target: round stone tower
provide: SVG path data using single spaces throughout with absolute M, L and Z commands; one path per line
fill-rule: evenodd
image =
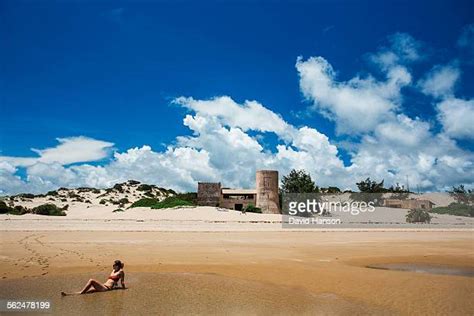
M 260 170 L 256 172 L 256 207 L 260 208 L 264 214 L 279 214 L 280 212 L 278 184 L 278 171 L 272 170 Z

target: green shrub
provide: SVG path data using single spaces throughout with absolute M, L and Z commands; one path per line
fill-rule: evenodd
M 128 180 L 128 183 L 131 185 L 139 185 L 141 182 L 140 181 L 132 180 Z
M 261 208 L 256 207 L 252 204 L 249 204 L 244 210 L 245 212 L 258 213 L 262 213 Z
M 9 214 L 16 215 L 23 215 L 29 213 L 29 210 L 27 208 L 20 205 L 16 205 L 18 206 L 13 207 Z
M 460 185 L 457 187 L 453 186 L 453 187 L 452 191 L 448 191 L 450 195 L 454 198 L 457 203 L 468 204 L 473 205 L 474 203 L 474 190 L 469 189 L 465 189 L 464 185 Z
M 429 212 L 433 213 L 442 214 L 446 214 L 458 216 L 474 217 L 474 206 L 462 203 L 458 203 L 454 202 L 445 207 L 438 207 L 434 208 Z
M 81 196 L 73 192 L 68 192 L 68 197 L 72 199 L 73 198 L 81 198 Z
M 321 191 L 325 192 L 329 194 L 336 194 L 341 193 L 341 191 L 338 187 L 332 186 L 330 186 L 326 188 L 321 188 Z
M 32 211 L 33 214 L 41 215 L 60 216 L 65 216 L 66 214 L 64 211 L 53 204 L 44 204 L 33 208 Z
M 153 209 L 171 208 L 179 206 L 196 206 L 197 194 L 195 193 L 186 193 L 184 194 L 179 194 L 175 196 L 168 197 L 161 201 L 154 198 L 143 198 L 133 203 L 129 208 L 138 207 L 149 207 Z
M 163 193 L 167 195 L 175 195 L 178 193 L 176 192 L 175 191 L 171 189 L 167 189 L 162 187 L 158 187 L 158 190 Z
M 100 194 L 101 191 L 98 189 L 94 189 L 96 188 L 92 189 L 92 193 L 96 194 Z
M 392 199 L 405 200 L 409 198 L 410 194 L 409 192 L 395 192 L 397 193 L 393 193 L 390 195 L 390 199 Z
M 107 200 L 105 199 L 101 199 L 99 203 L 99 204 L 103 204 L 102 205 L 107 203 Z
M 138 186 L 137 189 L 139 191 L 151 191 L 153 187 L 150 185 L 146 184 L 142 184 Z
M 149 197 L 154 198 L 155 196 L 152 191 L 147 191 L 143 193 L 143 195 Z
M 130 208 L 139 207 L 151 207 L 159 203 L 159 200 L 152 198 L 143 198 L 134 202 L 130 207 Z
M 49 191 L 45 194 L 48 196 L 57 196 L 58 194 L 58 192 L 56 191 Z
M 430 223 L 432 217 L 431 216 L 427 211 L 420 209 L 413 209 L 409 210 L 406 216 L 406 222 L 409 223 Z
M 187 201 L 193 204 L 193 205 L 197 205 L 197 193 L 195 192 L 188 192 L 186 193 L 181 193 L 177 194 L 175 193 L 174 197 L 175 197 L 182 200 Z
M 12 208 L 8 206 L 5 202 L 1 201 L 0 202 L 0 214 L 6 214 L 11 212 Z
M 124 210 L 120 208 L 116 209 L 111 212 L 124 212 Z
M 121 204 L 127 204 L 131 202 L 127 199 L 129 198 L 122 198 L 118 201 L 120 205 Z
M 113 190 L 114 189 L 119 192 L 122 193 L 123 193 L 123 189 L 122 184 L 116 184 L 113 186 Z
M 114 205 L 119 205 L 120 203 L 118 200 L 110 199 L 109 202 Z
M 34 194 L 24 193 L 23 194 L 19 194 L 18 196 L 24 198 L 31 199 L 35 198 L 35 195 Z
M 181 206 L 195 206 L 195 204 L 187 200 L 184 200 L 174 196 L 170 197 L 167 197 L 162 201 L 150 207 L 153 209 L 157 209 L 170 208 Z
M 82 193 L 89 192 L 93 192 L 95 189 L 96 191 L 96 189 L 88 187 L 81 187 L 77 188 L 78 192 Z

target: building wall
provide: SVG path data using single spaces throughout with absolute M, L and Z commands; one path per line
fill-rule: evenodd
M 198 194 L 197 192 L 198 205 L 203 206 L 218 206 L 230 209 L 236 209 L 236 204 L 242 204 L 242 208 L 244 208 L 251 204 L 261 209 L 263 214 L 280 214 L 278 171 L 270 170 L 260 170 L 256 172 L 256 194 L 252 194 L 252 198 L 224 198 L 222 192 L 221 183 L 198 182 Z
M 423 209 L 430 210 L 432 207 L 432 205 L 430 201 L 426 200 L 409 200 L 409 202 L 408 204 L 410 209 Z
M 229 209 L 236 209 L 236 204 L 241 204 L 242 206 L 242 208 L 246 208 L 247 206 L 251 204 L 255 206 L 256 204 L 256 198 L 254 194 L 254 197 L 251 199 L 238 199 L 232 198 L 226 199 L 222 197 L 221 199 L 220 206 L 221 207 Z
M 256 202 L 256 206 L 261 209 L 263 214 L 279 214 L 280 212 L 279 198 L 278 181 L 278 171 L 270 170 L 259 170 L 256 174 L 256 187 L 257 193 Z
M 198 205 L 203 206 L 219 206 L 221 198 L 221 183 L 210 183 L 198 182 L 198 192 L 197 197 L 198 201 Z
M 389 207 L 395 208 L 414 209 L 423 209 L 430 210 L 432 207 L 432 203 L 428 200 L 420 200 L 408 199 L 404 200 L 394 199 L 387 199 L 385 200 L 384 201 L 384 206 Z

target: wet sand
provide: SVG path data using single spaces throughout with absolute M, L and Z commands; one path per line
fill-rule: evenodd
M 61 315 L 70 310 L 78 314 L 97 312 L 104 315 L 157 313 L 162 314 L 303 314 L 445 314 L 468 315 L 474 313 L 474 283 L 472 277 L 374 269 L 366 268 L 370 265 L 397 264 L 430 264 L 474 269 L 474 255 L 473 232 L 210 232 L 48 232 L 12 232 L 2 231 L 0 298 L 21 299 L 52 299 L 55 314 Z M 125 262 L 128 290 L 60 298 L 60 291 L 78 291 L 90 277 L 105 281 L 114 259 L 121 259 Z
M 237 315 L 287 315 L 291 314 L 306 315 L 325 315 L 333 313 L 349 315 L 353 313 L 360 314 L 375 314 L 384 310 L 349 302 L 333 294 L 314 294 L 299 288 L 293 288 L 211 274 L 181 273 L 133 273 L 128 280 L 129 288 L 125 290 L 115 290 L 108 292 L 94 293 L 78 296 L 59 297 L 57 291 L 58 286 L 69 291 L 77 290 L 74 285 L 81 284 L 92 276 L 85 274 L 73 274 L 66 277 L 48 277 L 39 282 L 32 282 L 28 280 L 20 280 L 4 281 L 0 295 L 4 297 L 17 297 L 21 296 L 38 299 L 50 299 L 53 313 L 59 315 L 66 315 L 72 312 L 83 315 L 97 314 L 106 315 L 164 315 L 168 314 Z
M 447 265 L 428 264 L 406 263 L 391 263 L 393 264 L 371 265 L 367 266 L 368 268 L 377 269 L 387 270 L 402 271 L 431 274 L 452 275 L 466 276 L 470 277 L 474 277 L 474 268 L 468 267 L 455 267 Z

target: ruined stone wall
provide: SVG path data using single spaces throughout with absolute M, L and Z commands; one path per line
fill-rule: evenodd
M 425 200 L 407 199 L 404 200 L 400 199 L 388 199 L 384 200 L 384 206 L 394 208 L 415 209 L 428 209 L 428 210 L 432 209 L 432 205 L 429 200 Z
M 219 205 L 223 208 L 232 209 L 236 209 L 235 205 L 238 204 L 242 204 L 242 208 L 244 208 L 244 210 L 247 206 L 251 205 L 255 206 L 256 202 L 255 199 L 241 199 L 243 200 L 235 199 L 221 199 L 221 204 Z
M 221 197 L 221 183 L 209 183 L 199 182 L 198 185 L 197 203 L 201 206 L 219 206 Z
M 256 187 L 257 193 L 256 206 L 261 208 L 263 214 L 278 214 L 280 213 L 278 181 L 278 171 L 270 170 L 259 170 L 256 174 Z

